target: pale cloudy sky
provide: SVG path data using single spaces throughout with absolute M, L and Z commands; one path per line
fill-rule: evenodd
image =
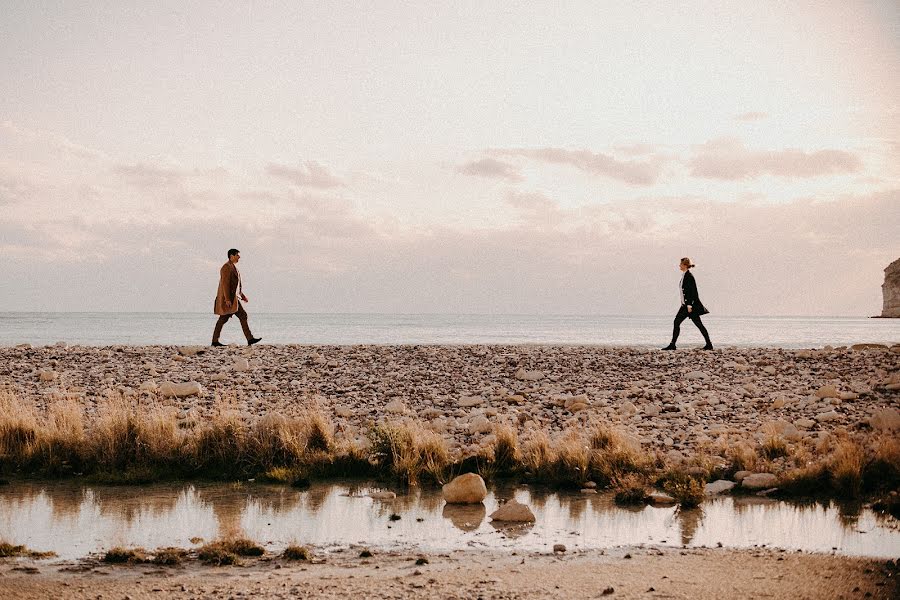
M 251 311 L 667 314 L 676 310 L 677 260 L 686 254 L 694 259 L 702 298 L 717 314 L 868 315 L 880 313 L 882 269 L 900 255 L 900 9 L 895 2 L 307 2 L 0 2 L 0 266 L 5 310 L 209 310 L 227 248 L 238 247 Z

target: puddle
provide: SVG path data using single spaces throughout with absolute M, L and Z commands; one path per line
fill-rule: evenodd
M 802 505 L 760 498 L 723 498 L 706 502 L 701 508 L 682 512 L 673 507 L 617 508 L 608 494 L 586 495 L 524 487 L 494 487 L 481 507 L 445 505 L 438 489 L 414 490 L 393 500 L 374 500 L 364 495 L 381 488 L 355 483 L 320 484 L 301 492 L 288 487 L 256 484 L 162 484 L 137 487 L 83 486 L 67 482 L 37 483 L 14 483 L 0 488 L 0 540 L 25 545 L 34 550 L 56 552 L 61 559 L 75 559 L 116 546 L 154 548 L 166 546 L 195 547 L 192 537 L 210 541 L 222 536 L 244 535 L 277 552 L 290 543 L 309 544 L 328 551 L 357 544 L 377 549 L 415 549 L 426 553 L 472 548 L 551 552 L 553 544 L 564 543 L 570 550 L 645 545 L 681 547 L 686 546 L 765 547 L 887 558 L 900 557 L 900 523 L 867 510 L 845 515 L 834 505 Z M 498 498 L 514 498 L 530 505 L 538 521 L 533 525 L 500 527 L 486 517 L 498 506 Z M 401 515 L 400 520 L 390 521 L 391 514 Z

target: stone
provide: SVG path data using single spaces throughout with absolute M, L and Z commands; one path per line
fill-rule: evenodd
M 462 396 L 458 402 L 458 406 L 467 408 L 470 407 L 478 406 L 484 403 L 484 399 L 480 396 Z
M 773 400 L 771 404 L 771 408 L 776 409 L 780 409 L 784 407 L 786 402 L 784 396 L 778 396 Z
M 718 480 L 705 484 L 705 495 L 717 495 L 731 490 L 737 485 L 735 482 L 726 480 Z
M 567 551 L 567 547 L 563 544 L 554 544 L 553 548 L 553 552 L 556 553 L 564 553 Z
M 854 392 L 841 392 L 839 397 L 841 401 L 850 401 L 859 399 L 859 394 Z
M 469 430 L 471 434 L 480 433 L 489 433 L 493 428 L 491 422 L 483 415 L 476 415 L 469 424 Z
M 147 380 L 140 384 L 139 389 L 146 392 L 157 392 L 159 388 L 156 382 L 151 380 Z
M 203 346 L 198 346 L 182 346 L 178 348 L 178 352 L 183 356 L 194 356 L 205 353 L 207 351 L 207 347 Z
M 768 473 L 752 473 L 742 479 L 741 483 L 742 487 L 753 490 L 758 490 L 771 488 L 775 486 L 777 482 L 777 478 L 774 474 Z
M 519 368 L 515 373 L 514 376 L 516 379 L 526 381 L 536 381 L 544 378 L 544 374 L 540 371 L 527 371 L 523 368 Z
M 511 499 L 503 504 L 495 511 L 488 516 L 493 520 L 497 522 L 516 522 L 520 523 L 531 522 L 535 522 L 535 517 L 530 508 L 514 499 Z
M 344 405 L 337 405 L 334 410 L 336 416 L 343 418 L 348 418 L 353 416 L 354 412 L 352 408 L 348 406 Z
M 588 408 L 590 404 L 587 394 L 581 394 L 567 398 L 564 405 L 566 409 L 573 413 L 579 412 Z
M 878 350 L 882 351 L 890 349 L 886 344 L 868 343 L 861 343 L 859 344 L 854 344 L 849 348 L 853 351 Z
M 819 398 L 838 398 L 840 395 L 837 389 L 832 385 L 823 385 L 816 391 L 815 395 Z
M 800 418 L 793 422 L 795 426 L 800 429 L 809 429 L 815 425 L 815 421 L 811 419 L 805 418 Z
M 368 494 L 370 498 L 378 500 L 390 500 L 396 498 L 396 493 L 392 491 L 376 491 Z
M 402 414 L 406 412 L 407 408 L 403 401 L 397 399 L 389 402 L 384 408 L 386 412 L 394 414 Z
M 183 397 L 198 396 L 203 394 L 203 388 L 198 382 L 194 381 L 179 383 L 164 381 L 159 386 L 159 393 L 164 397 Z
M 474 504 L 483 502 L 487 494 L 486 486 L 484 481 L 478 474 L 472 473 L 467 473 L 457 477 L 442 487 L 442 494 L 445 501 L 450 504 Z
M 833 410 L 822 412 L 815 415 L 815 420 L 820 423 L 834 421 L 840 419 L 840 414 Z
M 625 416 L 631 416 L 636 414 L 637 410 L 636 406 L 630 401 L 625 401 L 620 408 L 620 412 Z
M 706 379 L 708 376 L 706 372 L 700 371 L 693 371 L 685 374 L 685 379 L 689 380 Z
M 733 476 L 733 481 L 740 483 L 746 477 L 752 474 L 752 471 L 742 470 L 736 472 Z
M 250 364 L 247 358 L 241 357 L 235 357 L 233 363 L 233 370 L 237 372 L 247 372 L 250 368 Z
M 676 503 L 675 498 L 668 494 L 661 492 L 657 491 L 653 491 L 648 495 L 648 499 L 651 504 L 658 505 L 672 505 Z
M 900 412 L 896 409 L 888 407 L 887 408 L 877 409 L 873 412 L 869 419 L 869 423 L 873 430 L 882 431 L 895 431 L 900 430 Z
M 881 316 L 887 318 L 900 318 L 900 257 L 887 266 L 884 271 L 885 275 L 885 279 L 882 285 L 883 301 L 883 307 Z

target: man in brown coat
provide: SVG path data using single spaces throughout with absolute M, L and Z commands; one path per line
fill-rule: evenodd
M 239 300 L 246 302 L 250 300 L 242 293 L 240 273 L 237 268 L 237 264 L 240 259 L 239 249 L 228 249 L 228 261 L 220 268 L 220 280 L 217 294 L 214 304 L 214 313 L 219 315 L 214 331 L 211 345 L 215 347 L 224 346 L 219 340 L 222 328 L 232 315 L 236 315 L 240 321 L 243 332 L 247 340 L 248 346 L 258 343 L 262 339 L 253 337 L 248 324 L 248 315 L 241 305 Z

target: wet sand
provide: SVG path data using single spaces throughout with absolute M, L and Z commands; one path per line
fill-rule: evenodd
M 679 550 L 647 548 L 622 548 L 602 553 L 547 555 L 525 554 L 517 555 L 467 551 L 427 557 L 428 564 L 415 565 L 418 554 L 377 555 L 369 559 L 331 554 L 322 564 L 291 563 L 280 559 L 244 559 L 242 566 L 210 567 L 192 564 L 185 567 L 117 566 L 86 563 L 53 566 L 30 560 L 0 562 L 0 597 L 15 600 L 30 598 L 115 599 L 204 598 L 347 598 L 400 599 L 411 598 L 484 599 L 681 598 L 685 599 L 758 598 L 790 599 L 847 598 L 897 598 L 900 591 L 894 562 L 781 552 L 764 549 L 737 551 L 714 549 Z

